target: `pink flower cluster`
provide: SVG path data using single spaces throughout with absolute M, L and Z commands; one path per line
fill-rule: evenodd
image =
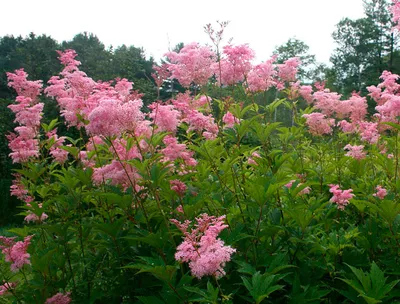
M 392 73 L 388 71 L 384 71 L 381 76 L 382 81 L 377 87 L 373 86 L 367 87 L 367 88 L 370 93 L 369 95 L 376 101 L 378 105 L 375 109 L 379 112 L 373 116 L 377 117 L 381 122 L 397 122 L 397 117 L 400 116 L 400 86 L 397 82 L 400 76 Z
M 184 235 L 184 241 L 177 247 L 177 251 L 174 258 L 178 261 L 189 263 L 189 266 L 193 275 L 200 279 L 204 276 L 212 276 L 219 278 L 226 274 L 223 268 L 226 262 L 230 261 L 232 255 L 236 250 L 229 246 L 225 246 L 223 241 L 217 238 L 220 232 L 228 227 L 224 222 L 225 216 L 217 217 L 203 214 L 196 218 L 196 223 L 190 230 L 191 221 L 186 220 L 186 221 L 182 223 L 175 219 L 171 220 L 182 232 Z
M 175 191 L 178 195 L 178 196 L 183 197 L 187 189 L 187 186 L 182 181 L 178 180 L 170 180 L 170 182 L 171 190 Z
M 46 304 L 69 304 L 73 301 L 72 300 L 70 297 L 70 292 L 65 293 L 67 294 L 58 293 L 50 298 L 47 299 L 45 303 Z
M 312 94 L 313 90 L 311 85 L 303 85 L 305 86 L 300 86 L 299 91 L 299 93 L 303 99 L 304 98 L 307 102 L 309 104 L 311 104 L 313 102 L 314 98 Z
M 325 89 L 323 85 L 315 84 L 318 91 L 312 93 L 312 86 L 304 86 L 299 89 L 300 94 L 308 103 L 315 102 L 315 107 L 322 112 L 313 117 L 308 115 L 316 114 L 315 113 L 303 115 L 303 117 L 308 117 L 307 122 L 310 128 L 310 132 L 315 135 L 330 134 L 331 130 L 330 127 L 335 125 L 335 118 L 339 119 L 336 125 L 345 133 L 358 133 L 363 141 L 373 144 L 379 140 L 378 126 L 376 122 L 368 122 L 364 120 L 367 114 L 367 101 L 365 97 L 361 97 L 359 94 L 355 93 L 347 100 L 341 100 L 341 95 L 334 92 L 330 92 L 329 89 Z M 378 99 L 376 91 L 374 97 Z M 370 86 L 369 88 L 370 92 L 372 90 Z M 378 87 L 377 90 L 381 91 Z M 325 117 L 321 116 L 322 113 Z
M 240 122 L 240 120 L 234 116 L 231 112 L 228 111 L 223 117 L 222 120 L 224 123 L 226 128 L 233 128 L 235 124 L 239 124 Z
M 376 188 L 376 190 L 377 192 L 373 194 L 373 196 L 378 198 L 382 200 L 384 199 L 387 194 L 387 190 L 381 186 L 379 184 Z
M 212 99 L 207 96 L 201 96 L 198 98 L 191 98 L 188 92 L 184 94 L 178 94 L 175 100 L 171 100 L 171 101 L 175 108 L 181 112 L 181 122 L 188 124 L 189 128 L 188 127 L 187 132 L 194 131 L 201 133 L 205 138 L 210 140 L 215 139 L 218 133 L 218 126 L 215 122 L 211 114 L 206 115 L 202 112 L 209 112 L 209 105 Z
M 393 17 L 392 19 L 395 24 L 394 28 L 398 30 L 400 33 L 400 1 L 398 0 L 393 0 L 393 6 L 391 7 L 391 11 L 393 15 Z
M 363 151 L 364 147 L 363 145 L 355 146 L 353 146 L 349 144 L 347 144 L 344 148 L 344 150 L 348 150 L 348 151 L 345 155 L 353 158 L 357 160 L 360 160 L 365 158 L 366 157 L 366 153 Z
M 276 59 L 276 55 L 270 59 L 253 67 L 253 68 L 248 74 L 247 81 L 248 85 L 248 89 L 253 92 L 264 91 L 274 86 L 276 86 L 277 82 L 275 78 L 276 78 L 277 74 L 276 67 L 274 63 Z
M 345 206 L 347 206 L 349 202 L 349 200 L 353 198 L 355 194 L 352 194 L 353 189 L 344 190 L 340 190 L 340 189 L 339 185 L 329 184 L 330 188 L 329 192 L 333 193 L 333 197 L 329 200 L 332 202 L 336 203 L 339 210 L 344 210 Z
M 356 123 L 364 119 L 367 112 L 367 101 L 365 97 L 362 97 L 355 93 L 347 100 L 340 100 L 341 96 L 335 92 L 331 92 L 327 89 L 322 91 L 318 91 L 313 94 L 313 98 L 315 99 L 315 107 L 321 111 L 324 114 L 329 117 L 335 114 L 337 118 L 342 118 L 349 117 L 352 122 Z
M 298 71 L 298 67 L 301 63 L 299 59 L 300 58 L 294 57 L 287 60 L 282 64 L 278 65 L 278 77 L 279 77 L 281 81 L 287 82 L 291 82 L 296 80 L 296 76 Z
M 42 87 L 42 80 L 32 81 L 28 81 L 27 78 L 28 74 L 21 69 L 15 71 L 15 73 L 11 73 L 7 72 L 6 74 L 8 79 L 8 86 L 12 87 L 16 91 L 18 96 L 22 96 L 34 100 L 41 93 Z
M 171 74 L 170 78 L 175 78 L 185 87 L 189 87 L 191 84 L 204 85 L 208 82 L 209 78 L 215 75 L 220 85 L 231 85 L 242 82 L 247 86 L 247 89 L 253 92 L 262 91 L 274 86 L 280 90 L 284 89 L 286 82 L 295 82 L 300 62 L 298 58 L 290 58 L 283 63 L 275 66 L 276 56 L 263 63 L 253 66 L 251 62 L 255 56 L 255 52 L 246 45 L 228 45 L 224 46 L 221 58 L 219 62 L 216 61 L 216 55 L 207 47 L 203 47 L 196 43 L 192 43 L 183 47 L 179 53 L 171 52 L 165 54 L 171 62 L 167 67 Z M 163 77 L 161 74 L 167 75 L 159 69 L 157 71 L 158 75 L 154 75 L 153 77 L 158 85 L 162 83 Z
M 252 67 L 251 61 L 255 58 L 255 52 L 246 45 L 240 45 L 236 46 L 232 45 L 226 45 L 223 49 L 223 57 L 220 62 L 214 63 L 213 68 L 215 74 L 220 84 L 225 85 L 233 85 L 236 83 L 244 81 L 250 71 Z
M 30 264 L 30 255 L 27 251 L 27 249 L 30 244 L 33 235 L 24 238 L 23 242 L 21 241 L 15 242 L 15 237 L 9 238 L 0 235 L 0 249 L 5 256 L 5 261 L 11 263 L 11 271 L 16 272 L 26 264 Z
M 15 123 L 16 121 L 20 126 L 15 128 L 17 134 L 13 133 L 7 136 L 9 142 L 9 146 L 11 150 L 10 156 L 13 160 L 14 163 L 22 163 L 27 162 L 30 158 L 39 156 L 39 143 L 37 137 L 44 104 L 37 102 L 37 98 L 41 91 L 42 85 L 40 81 L 27 81 L 28 74 L 21 69 L 14 72 L 16 73 L 7 73 L 8 81 L 8 85 L 16 90 L 17 94 L 16 103 L 8 106 L 16 115 Z
M 15 196 L 20 200 L 26 203 L 29 203 L 33 201 L 34 199 L 33 197 L 28 195 L 28 191 L 25 187 L 21 180 L 21 176 L 18 174 L 14 174 L 15 179 L 13 181 L 11 186 L 10 187 L 10 194 L 13 196 Z
M 88 118 L 89 122 L 86 126 L 86 131 L 91 135 L 106 136 L 104 137 L 121 136 L 122 132 L 131 131 L 135 131 L 140 126 L 144 119 L 144 114 L 140 111 L 143 104 L 140 99 L 132 100 L 125 102 L 118 98 L 103 98 L 99 96 L 98 100 L 99 102 L 97 106 L 89 113 Z M 117 95 L 121 98 L 123 96 Z
M 80 62 L 74 59 L 77 55 L 74 50 L 67 50 L 63 52 L 58 51 L 59 59 L 64 66 L 64 68 L 60 75 L 61 76 L 52 76 L 48 82 L 49 86 L 44 90 L 48 97 L 54 97 L 57 101 L 61 109 L 61 116 L 64 116 L 67 126 L 77 126 L 81 127 L 82 123 L 78 117 L 80 115 L 86 119 L 88 114 L 93 107 L 97 106 L 98 102 L 96 96 L 92 96 L 92 92 L 96 86 L 96 82 L 79 69 Z
M 260 158 L 261 158 L 260 154 L 258 152 L 254 151 L 248 159 L 248 164 L 257 166 L 258 164 L 255 159 Z
M 166 146 L 165 148 L 160 151 L 164 155 L 163 162 L 168 162 L 168 161 L 172 162 L 176 160 L 182 160 L 185 166 L 188 166 L 192 167 L 197 165 L 197 162 L 193 157 L 194 152 L 186 149 L 187 148 L 185 144 L 179 144 L 177 138 L 169 135 L 167 135 L 164 139 L 163 141 Z
M 140 187 L 138 186 L 138 182 L 141 178 L 134 167 L 125 163 L 121 164 L 121 162 L 117 160 L 112 160 L 111 163 L 94 169 L 92 177 L 94 184 L 99 185 L 105 183 L 109 181 L 111 185 L 121 185 L 125 190 L 129 187 L 133 186 L 133 190 L 140 191 Z
M 63 144 L 65 140 L 65 137 L 58 137 L 56 133 L 57 129 L 54 129 L 46 134 L 49 139 L 49 141 L 51 145 L 50 150 L 50 154 L 54 159 L 55 160 L 60 163 L 64 163 L 67 159 L 68 157 L 68 153 L 67 151 L 60 148 Z
M 148 106 L 152 111 L 149 116 L 153 121 L 156 126 L 157 124 L 157 131 L 165 131 L 175 133 L 180 122 L 180 118 L 181 114 L 178 110 L 175 109 L 173 105 L 163 105 L 159 103 L 154 103 Z
M 308 125 L 310 133 L 317 136 L 321 136 L 325 134 L 331 134 L 332 132 L 332 127 L 335 123 L 334 119 L 328 118 L 325 117 L 327 116 L 321 113 L 315 112 L 314 113 L 308 114 L 304 114 L 303 117 L 306 118 L 306 124 Z
M 361 137 L 361 140 L 365 141 L 371 144 L 376 144 L 378 141 L 380 136 L 378 130 L 378 123 L 374 122 L 370 122 L 362 121 L 363 122 L 359 122 L 359 133 Z
M 172 62 L 168 66 L 168 70 L 172 72 L 170 78 L 177 79 L 182 86 L 189 87 L 192 83 L 198 85 L 205 85 L 213 74 L 212 66 L 215 63 L 216 57 L 215 53 L 208 47 L 201 46 L 197 43 L 193 43 L 186 45 L 181 49 L 179 53 L 173 52 L 169 52 L 164 55 Z
M 16 284 L 14 283 L 10 283 L 6 282 L 2 285 L 0 285 L 0 296 L 4 295 L 8 292 L 14 288 L 15 288 Z

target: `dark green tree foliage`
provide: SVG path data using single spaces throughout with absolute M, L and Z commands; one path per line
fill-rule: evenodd
M 126 78 L 134 82 L 134 89 L 139 90 L 140 92 L 145 94 L 143 98 L 145 104 L 152 102 L 156 97 L 156 91 L 151 76 L 152 72 L 153 74 L 152 68 L 154 61 L 152 57 L 148 60 L 146 58 L 144 49 L 131 46 L 123 45 L 117 48 L 116 48 L 113 54 L 111 71 L 112 73 L 112 78 Z
M 70 41 L 66 41 L 62 42 L 61 46 L 63 50 L 68 49 L 74 49 L 78 55 L 77 59 L 81 62 L 82 71 L 83 70 L 95 80 L 103 80 L 110 79 L 111 73 L 111 68 L 112 54 L 111 49 L 106 49 L 104 45 L 97 36 L 91 33 L 84 32 L 77 35 Z
M 11 98 L 13 95 L 7 86 L 6 72 L 13 71 L 22 68 L 30 75 L 31 79 L 48 79 L 59 71 L 60 68 L 55 51 L 59 48 L 58 43 L 51 37 L 44 35 L 37 36 L 32 33 L 24 39 L 21 36 L 16 38 L 12 36 L 5 36 L 0 38 L 0 98 Z
M 377 52 L 378 60 L 376 68 L 380 73 L 385 69 L 392 70 L 393 66 L 394 52 L 396 41 L 392 28 L 394 24 L 392 23 L 391 18 L 392 17 L 388 8 L 391 3 L 386 0 L 364 0 L 364 7 L 365 13 L 368 19 L 372 20 L 374 24 L 374 28 L 375 38 L 374 44 L 377 48 Z
M 391 31 L 392 25 L 390 18 L 389 5 L 391 4 L 385 0 L 364 0 L 364 8 L 366 17 L 361 19 L 353 20 L 346 18 L 339 22 L 333 36 L 337 46 L 330 60 L 333 65 L 332 70 L 329 74 L 329 83 L 341 93 L 346 96 L 350 95 L 352 91 L 360 91 L 363 95 L 367 94 L 366 87 L 374 83 L 384 70 L 395 70 L 396 54 L 396 38 Z

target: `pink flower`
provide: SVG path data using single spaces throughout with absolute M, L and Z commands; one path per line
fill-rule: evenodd
M 115 91 L 119 93 L 122 96 L 126 98 L 127 97 L 128 97 L 133 87 L 133 82 L 129 82 L 127 79 L 123 78 L 124 79 L 120 79 L 116 78 L 117 82 L 115 85 Z
M 70 292 L 67 292 L 65 295 L 61 293 L 58 293 L 52 297 L 47 299 L 45 303 L 46 304 L 70 304 L 72 300 L 71 300 L 70 296 Z
M 20 200 L 28 203 L 34 199 L 28 195 L 28 191 L 25 187 L 21 180 L 21 175 L 17 174 L 13 174 L 15 178 L 13 181 L 11 186 L 10 187 L 10 194 L 11 196 L 15 196 Z
M 373 194 L 374 197 L 378 197 L 379 199 L 383 200 L 387 194 L 387 190 L 379 185 L 376 188 L 377 192 Z
M 32 158 L 39 157 L 39 143 L 38 139 L 34 138 L 28 137 L 28 133 L 24 133 L 19 135 L 12 133 L 6 136 L 9 142 L 9 147 L 12 152 L 8 155 L 13 159 L 13 163 L 23 163 L 28 161 Z M 17 131 L 23 129 L 17 129 Z
M 74 59 L 76 58 L 77 54 L 74 50 L 70 49 L 68 49 L 63 52 L 61 51 L 57 51 L 57 52 L 59 55 L 58 59 L 60 60 L 60 61 L 64 66 L 71 67 L 75 68 L 81 64 L 81 62 Z
M 353 93 L 351 98 L 348 101 L 348 106 L 351 113 L 350 118 L 352 122 L 358 122 L 364 120 L 365 117 L 367 113 L 367 107 L 368 109 L 367 101 L 365 97 L 362 97 L 355 93 Z
M 225 124 L 227 128 L 233 128 L 235 124 L 239 124 L 240 122 L 240 120 L 234 116 L 231 112 L 228 111 L 223 117 L 222 120 Z
M 310 104 L 312 103 L 314 99 L 312 93 L 312 86 L 308 85 L 306 86 L 301 86 L 299 90 L 300 95 L 306 100 L 308 104 Z
M 197 110 L 193 110 L 188 113 L 186 117 L 183 121 L 187 122 L 189 125 L 188 132 L 195 130 L 200 132 L 204 130 L 203 135 L 204 136 L 208 139 L 214 139 L 218 133 L 218 127 L 216 123 L 214 122 L 214 118 L 210 115 L 205 115 Z
M 118 115 L 121 111 L 121 106 L 118 100 L 104 100 L 89 114 L 88 118 L 90 122 L 86 127 L 87 132 L 92 135 L 105 136 L 114 136 L 118 135 L 122 133 L 122 127 L 119 121 L 120 116 Z
M 264 91 L 276 85 L 276 80 L 275 78 L 277 74 L 274 63 L 276 59 L 276 55 L 269 60 L 263 63 L 257 65 L 253 67 L 253 68 L 249 73 L 247 79 L 248 85 L 248 89 L 253 92 Z
M 391 11 L 393 15 L 393 17 L 392 19 L 395 24 L 394 29 L 397 29 L 400 33 L 400 1 L 398 0 L 393 0 L 393 4 L 391 8 Z
M 194 152 L 186 150 L 186 145 L 184 144 L 179 144 L 176 137 L 174 137 L 169 135 L 165 137 L 163 141 L 166 146 L 165 148 L 160 151 L 164 155 L 163 162 L 172 161 L 174 161 L 178 159 L 182 159 L 184 162 L 186 166 L 195 166 L 197 165 L 197 161 L 192 157 L 194 153 Z
M 15 288 L 16 284 L 17 283 L 9 283 L 7 282 L 2 285 L 0 285 L 0 296 L 4 295 L 5 294 L 12 289 Z
M 36 138 L 40 124 L 44 103 L 37 103 L 37 96 L 40 94 L 42 85 L 40 81 L 28 81 L 27 78 L 28 74 L 21 69 L 14 72 L 16 73 L 7 73 L 9 84 L 9 86 L 14 88 L 18 94 L 16 101 L 18 103 L 7 106 L 17 115 L 15 121 L 21 126 L 14 129 L 19 134 L 12 133 L 7 136 L 9 143 L 9 147 L 12 152 L 8 155 L 13 159 L 13 163 L 20 163 L 27 162 L 30 158 L 39 156 L 39 143 Z
M 230 45 L 226 45 L 223 49 L 223 54 L 224 56 L 219 63 L 214 63 L 213 68 L 214 72 L 220 84 L 227 85 L 232 85 L 238 82 L 242 82 L 251 69 L 251 61 L 255 55 L 254 51 L 247 46 L 249 45 L 240 45 L 236 46 Z
M 118 160 L 113 160 L 110 164 L 105 165 L 101 167 L 95 168 L 93 170 L 92 181 L 93 179 L 94 184 L 98 185 L 109 181 L 111 185 L 118 185 L 122 186 L 125 190 L 131 186 L 135 188 L 132 190 L 138 190 L 137 181 L 140 180 L 140 176 L 135 168 L 128 164 L 124 163 L 124 167 Z
M 1 236 L 0 237 L 0 248 L 5 256 L 5 261 L 11 263 L 11 271 L 16 272 L 26 264 L 30 264 L 30 255 L 27 251 L 27 249 L 30 244 L 33 235 L 24 238 L 24 242 L 20 241 L 16 242 L 13 240 L 16 238 L 8 238 Z
M 176 209 L 177 212 L 180 213 L 184 213 L 183 206 L 181 205 L 179 205 Z
M 302 195 L 309 194 L 311 191 L 312 190 L 311 187 L 308 186 L 306 187 L 299 192 L 298 195 Z M 299 183 L 297 187 L 301 186 L 302 184 L 303 183 Z
M 315 107 L 321 111 L 322 113 L 328 117 L 332 116 L 334 113 L 340 111 L 342 116 L 344 116 L 344 112 L 348 113 L 347 109 L 345 110 L 342 105 L 341 109 L 339 111 L 338 109 L 338 105 L 342 102 L 340 101 L 341 95 L 340 95 L 334 92 L 331 92 L 328 89 L 322 90 L 316 92 L 312 95 L 315 100 Z
M 289 183 L 285 184 L 285 187 L 289 189 L 291 188 L 293 184 L 296 180 L 291 180 Z
M 78 116 L 79 115 L 86 119 L 91 110 L 98 105 L 100 97 L 105 98 L 106 93 L 105 92 L 110 85 L 98 84 L 78 68 L 80 62 L 74 59 L 77 55 L 74 50 L 67 50 L 63 52 L 58 51 L 59 59 L 64 66 L 64 68 L 60 75 L 61 76 L 52 76 L 48 82 L 49 86 L 45 90 L 47 96 L 55 98 L 60 106 L 62 115 L 66 119 L 66 125 L 82 127 L 83 125 Z M 96 93 L 93 92 L 96 87 L 97 89 Z M 111 97 L 109 93 L 108 95 L 109 99 Z
M 302 195 L 309 194 L 311 191 L 312 190 L 311 187 L 308 186 L 306 187 L 299 192 L 298 195 Z M 284 185 L 286 188 L 291 189 L 293 185 L 294 182 L 296 182 L 296 180 L 291 180 L 290 182 Z M 299 187 L 304 184 L 301 181 L 296 187 L 297 188 Z M 303 179 L 303 175 L 298 174 L 302 177 Z
M 366 157 L 366 153 L 363 150 L 364 146 L 363 145 L 357 146 L 353 146 L 349 144 L 347 144 L 344 148 L 344 150 L 348 150 L 348 151 L 345 155 L 353 158 L 357 160 L 360 160 L 365 158 Z
M 254 152 L 250 155 L 252 156 L 248 158 L 248 164 L 254 165 L 258 165 L 258 164 L 255 160 L 255 158 L 260 158 L 262 157 L 258 154 L 260 153 Z
M 149 107 L 152 111 L 149 116 L 154 122 L 157 126 L 159 131 L 165 131 L 175 133 L 180 122 L 180 118 L 181 116 L 180 112 L 175 109 L 173 105 L 162 105 L 158 103 L 152 103 Z
M 184 241 L 177 247 L 177 251 L 175 255 L 175 260 L 182 262 L 188 262 L 193 275 L 200 279 L 204 276 L 210 275 L 219 278 L 225 275 L 224 267 L 226 262 L 230 261 L 232 253 L 237 251 L 229 246 L 225 246 L 223 241 L 216 238 L 220 232 L 228 227 L 224 222 L 225 216 L 218 217 L 210 216 L 206 214 L 203 214 L 196 218 L 196 223 L 193 228 L 189 230 L 191 222 L 187 220 L 182 223 L 174 219 L 170 221 L 175 224 L 183 233 L 185 236 Z
M 24 219 L 25 221 L 29 223 L 30 222 L 41 222 L 45 221 L 48 217 L 49 216 L 45 213 L 42 213 L 40 217 L 35 214 L 34 213 L 29 211 L 29 213 Z
M 170 180 L 171 190 L 175 191 L 178 195 L 182 197 L 185 193 L 187 189 L 187 187 L 184 183 L 179 180 Z
M 61 147 L 62 147 L 65 140 L 65 137 L 58 137 L 56 133 L 57 129 L 54 129 L 46 134 L 49 139 L 49 143 L 51 144 L 50 150 L 50 154 L 54 159 L 55 160 L 60 163 L 64 163 L 67 159 L 68 157 L 68 153 L 67 151 L 60 148 Z
M 329 200 L 332 202 L 336 203 L 339 210 L 344 210 L 345 206 L 348 205 L 350 199 L 354 198 L 354 194 L 350 193 L 354 190 L 351 189 L 345 190 L 340 190 L 339 185 L 336 185 L 332 184 L 331 183 L 329 192 L 333 193 L 333 197 Z
M 43 86 L 41 80 L 35 81 L 27 81 L 28 74 L 23 69 L 15 70 L 15 73 L 11 73 L 7 72 L 6 74 L 8 79 L 8 86 L 13 88 L 19 96 L 23 96 L 29 98 L 33 100 L 40 94 Z
M 35 104 L 30 97 L 18 96 L 15 100 L 20 104 L 12 104 L 8 106 L 16 115 L 14 122 L 21 124 L 19 125 L 24 125 L 28 127 L 35 128 L 40 126 L 40 121 L 42 117 L 42 112 L 44 105 L 43 103 L 39 103 Z
M 297 69 L 301 62 L 300 62 L 299 58 L 295 57 L 294 57 L 287 60 L 282 64 L 278 65 L 278 77 L 282 80 L 288 82 L 295 81 L 296 79 L 296 75 L 298 71 L 298 69 Z
M 177 79 L 182 86 L 189 87 L 193 83 L 199 85 L 205 85 L 213 74 L 212 66 L 216 59 L 214 52 L 208 47 L 203 47 L 196 43 L 191 43 L 182 48 L 179 53 L 171 52 L 165 54 L 170 60 L 172 64 L 168 64 L 168 68 L 171 73 L 171 78 Z
M 332 128 L 331 128 L 334 124 L 334 119 L 328 119 L 324 114 L 315 112 L 315 113 L 308 114 L 304 114 L 303 117 L 306 118 L 306 124 L 308 125 L 310 133 L 317 136 L 321 136 L 325 134 L 331 134 L 332 132 Z
M 342 120 L 337 123 L 337 126 L 341 128 L 341 130 L 345 133 L 354 133 L 356 130 L 356 125 L 345 120 Z
M 380 136 L 378 132 L 378 123 L 361 121 L 360 123 L 359 121 L 359 132 L 361 136 L 361 140 L 365 141 L 371 144 L 376 144 L 378 141 Z

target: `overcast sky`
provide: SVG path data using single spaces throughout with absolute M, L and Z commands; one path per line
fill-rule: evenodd
M 202 43 L 211 43 L 202 27 L 208 23 L 215 24 L 215 20 L 230 21 L 225 34 L 226 40 L 232 37 L 234 44 L 248 43 L 256 52 L 258 61 L 263 61 L 269 58 L 275 46 L 282 44 L 292 36 L 302 40 L 310 46 L 310 52 L 316 55 L 318 61 L 327 63 L 335 45 L 331 36 L 337 23 L 344 17 L 359 18 L 363 16 L 362 0 L 202 0 L 198 1 L 182 0 L 115 0 L 111 1 L 75 0 L 60 1 L 54 0 L 2 0 L 0 6 L 2 10 L 0 21 L 0 36 L 8 35 L 25 36 L 31 32 L 49 35 L 59 41 L 72 39 L 75 34 L 85 31 L 95 33 L 106 46 L 131 45 L 144 48 L 147 55 L 158 59 L 167 51 L 169 46 L 173 47 L 180 42 L 189 43 L 195 41 Z

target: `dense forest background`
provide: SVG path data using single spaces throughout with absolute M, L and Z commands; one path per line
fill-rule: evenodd
M 13 114 L 7 107 L 15 99 L 15 94 L 7 85 L 6 72 L 22 68 L 29 74 L 30 80 L 44 80 L 44 86 L 50 77 L 59 73 L 61 69 L 57 56 L 56 50 L 74 49 L 78 54 L 78 60 L 82 62 L 81 69 L 95 80 L 111 80 L 117 78 L 126 78 L 134 82 L 134 89 L 144 94 L 142 98 L 146 105 L 157 99 L 157 92 L 151 76 L 152 68 L 155 63 L 154 58 L 146 58 L 145 51 L 142 47 L 130 46 L 106 47 L 94 33 L 78 33 L 71 41 L 58 42 L 49 36 L 31 33 L 28 37 L 0 36 L 0 205 L 0 227 L 20 222 L 23 220 L 17 216 L 19 202 L 14 198 L 9 196 L 9 188 L 12 182 L 12 169 L 15 168 L 8 157 L 8 144 L 5 135 L 14 130 Z M 363 97 L 367 95 L 366 87 L 378 83 L 380 74 L 385 70 L 400 74 L 400 57 L 399 38 L 391 31 L 392 25 L 389 9 L 391 0 L 364 0 L 365 18 L 353 20 L 345 17 L 338 23 L 332 36 L 337 46 L 331 56 L 329 65 L 318 62 L 305 43 L 295 38 L 290 38 L 285 44 L 276 47 L 274 52 L 277 56 L 277 62 L 281 63 L 291 57 L 299 57 L 303 63 L 298 78 L 304 83 L 326 80 L 326 87 L 341 94 L 346 98 L 353 92 L 360 92 Z M 48 122 L 59 116 L 56 102 L 43 96 L 45 106 L 43 122 Z M 165 84 L 161 92 L 161 99 L 166 99 L 183 89 L 173 82 Z M 274 118 L 287 124 L 291 123 L 290 114 L 282 108 Z M 60 125 L 59 134 L 64 135 L 71 131 Z M 184 46 L 179 44 L 174 48 L 175 52 Z M 370 108 L 374 109 L 374 104 L 370 100 Z M 276 95 L 266 98 L 274 99 Z

